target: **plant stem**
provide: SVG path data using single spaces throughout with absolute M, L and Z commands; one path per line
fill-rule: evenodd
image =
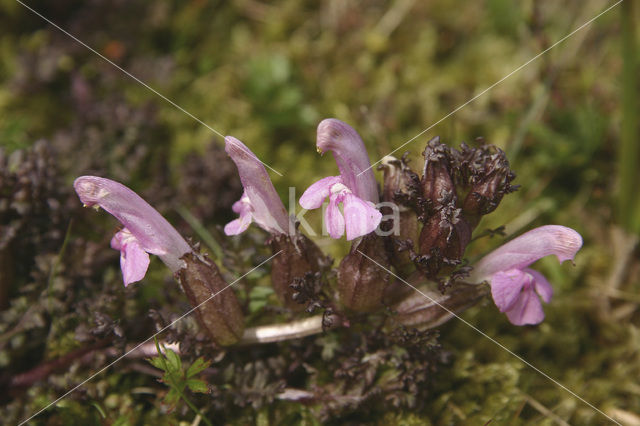
M 637 92 L 637 75 L 636 48 L 633 1 L 624 1 L 621 5 L 622 53 L 623 66 L 622 73 L 622 120 L 619 151 L 618 156 L 619 173 L 618 214 L 620 224 L 628 231 L 638 233 L 640 229 L 640 202 L 636 198 L 637 186 L 640 181 L 640 169 L 636 166 L 640 160 L 637 120 L 638 115 Z
M 209 426 L 213 426 L 213 425 L 210 420 L 207 419 L 200 411 L 183 393 L 178 387 L 174 387 L 180 396 L 195 414 L 198 416 Z
M 312 317 L 285 323 L 268 325 L 255 327 L 246 329 L 242 338 L 239 344 L 244 345 L 248 345 L 258 343 L 269 343 L 299 338 L 323 332 L 323 315 L 317 315 Z

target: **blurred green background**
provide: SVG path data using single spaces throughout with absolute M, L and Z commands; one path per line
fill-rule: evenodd
M 321 119 L 334 116 L 352 125 L 362 137 L 374 162 L 423 131 L 613 4 L 605 1 L 386 1 L 262 2 L 253 0 L 225 1 L 29 1 L 28 5 L 219 132 L 239 138 L 265 162 L 284 175 L 270 174 L 284 201 L 291 185 L 299 194 L 320 177 L 338 174 L 333 159 L 315 152 L 315 128 Z M 534 328 L 514 328 L 491 306 L 466 311 L 465 318 L 617 420 L 640 425 L 640 358 L 638 256 L 633 231 L 638 224 L 637 116 L 636 33 L 637 11 L 623 3 L 438 124 L 395 154 L 409 151 L 413 169 L 420 170 L 425 143 L 436 135 L 452 146 L 481 137 L 505 150 L 521 187 L 481 224 L 481 229 L 506 225 L 509 236 L 545 224 L 561 224 L 579 230 L 586 242 L 573 267 L 546 258 L 538 264 L 557 291 L 543 324 Z M 93 173 L 118 180 L 150 198 L 152 202 L 187 230 L 178 208 L 187 209 L 218 238 L 219 226 L 232 217 L 228 206 L 240 194 L 233 167 L 223 165 L 220 137 L 15 1 L 0 0 L 0 144 L 8 153 L 32 146 L 39 138 L 48 140 L 56 153 L 63 186 L 81 174 Z M 455 319 L 441 329 L 441 342 L 456 358 L 422 413 L 390 412 L 379 419 L 383 423 L 431 421 L 435 424 L 482 424 L 494 419 L 501 424 L 606 424 L 605 418 Z M 318 244 L 335 257 L 349 249 L 346 243 L 319 237 Z M 484 239 L 472 247 L 471 258 L 497 245 L 496 240 Z M 255 416 L 263 421 L 274 418 L 268 407 Z M 113 407 L 106 418 L 117 418 L 118 407 Z M 306 215 L 319 227 L 318 213 Z M 208 158 L 198 170 L 194 158 Z M 216 172 L 227 177 L 214 185 Z

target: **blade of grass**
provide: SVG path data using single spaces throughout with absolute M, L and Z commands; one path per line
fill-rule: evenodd
M 619 185 L 618 202 L 618 214 L 621 225 L 628 231 L 638 233 L 640 229 L 640 202 L 636 196 L 637 186 L 640 181 L 640 169 L 636 166 L 640 160 L 637 120 L 638 114 L 637 89 L 637 71 L 635 30 L 633 1 L 626 1 L 621 4 L 622 56 L 623 61 L 622 78 L 622 122 L 620 140 L 620 146 L 618 152 Z
M 51 304 L 52 301 L 51 296 L 51 289 L 56 272 L 67 246 L 70 237 L 73 221 L 74 220 L 70 220 L 67 229 L 61 248 L 51 268 L 48 279 L 47 292 L 48 306 L 49 312 L 52 309 Z
M 195 231 L 198 236 L 206 245 L 213 253 L 217 259 L 221 259 L 223 255 L 222 248 L 213 237 L 210 232 L 206 229 L 198 219 L 189 212 L 186 208 L 182 206 L 178 206 L 176 210 L 181 216 L 191 227 Z

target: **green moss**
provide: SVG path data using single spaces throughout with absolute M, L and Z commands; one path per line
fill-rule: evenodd
M 329 115 L 348 122 L 361 133 L 373 162 L 423 131 L 599 12 L 602 5 L 579 2 L 415 2 L 403 13 L 402 2 L 327 2 L 312 4 L 286 0 L 272 4 L 253 2 L 132 2 L 115 6 L 105 2 L 42 9 L 46 15 L 103 54 L 112 40 L 121 44 L 125 52 L 114 61 L 222 134 L 234 134 L 284 177 L 272 176 L 281 197 L 287 201 L 289 185 L 296 188 L 297 199 L 314 180 L 338 173 L 332 158 L 315 152 L 315 125 Z M 39 138 L 50 140 L 55 152 L 59 191 L 47 190 L 35 227 L 22 228 L 11 246 L 13 279 L 1 304 L 0 367 L 9 374 L 21 373 L 96 340 L 111 338 L 114 349 L 138 342 L 186 310 L 188 303 L 160 262 L 154 261 L 144 282 L 123 289 L 116 254 L 107 247 L 116 222 L 81 210 L 69 184 L 80 173 L 97 173 L 120 180 L 140 191 L 185 233 L 195 234 L 175 212 L 176 203 L 188 211 L 198 205 L 180 193 L 190 153 L 205 155 L 208 144 L 222 145 L 221 138 L 12 1 L 0 0 L 0 146 L 7 152 L 28 148 Z M 496 212 L 482 222 L 478 230 L 506 225 L 510 235 L 550 222 L 575 227 L 586 240 L 573 268 L 548 257 L 534 265 L 554 284 L 554 301 L 545 307 L 546 321 L 538 327 L 513 327 L 490 302 L 466 311 L 463 318 L 608 414 L 618 410 L 637 414 L 640 400 L 636 378 L 640 376 L 637 250 L 621 260 L 621 242 L 613 237 L 612 195 L 617 183 L 616 153 L 621 134 L 622 107 L 617 79 L 621 66 L 615 9 L 438 124 L 395 154 L 409 151 L 413 169 L 422 168 L 421 152 L 427 140 L 438 134 L 451 146 L 480 136 L 506 150 L 522 189 L 506 198 Z M 353 397 L 368 385 L 335 379 L 349 353 L 360 361 L 385 351 L 379 345 L 354 355 L 366 339 L 356 332 L 329 332 L 315 340 L 219 353 L 213 366 L 220 394 L 200 396 L 193 403 L 209 414 L 225 413 L 228 424 L 312 424 L 361 420 L 389 424 L 551 424 L 551 413 L 572 424 L 603 424 L 605 418 L 461 322 L 454 320 L 439 328 L 444 357 L 421 399 L 407 391 L 398 397 L 407 408 L 369 414 L 371 401 L 348 409 L 332 401 L 307 405 L 273 399 L 283 375 L 299 389 L 325 385 L 338 395 Z M 192 419 L 182 406 L 167 414 L 162 386 L 130 362 L 110 369 L 42 415 L 35 423 L 175 424 Z M 98 356 L 93 363 L 76 363 L 0 407 L 4 420 L 17 423 L 107 364 L 107 358 Z M 266 258 L 265 235 L 257 231 L 232 240 L 222 237 L 221 220 L 203 214 L 197 218 L 229 255 L 217 259 L 230 281 Z M 287 319 L 269 289 L 269 269 L 264 266 L 233 286 L 249 313 L 248 326 Z M 386 358 L 374 367 L 357 366 L 383 389 L 398 381 L 408 349 L 390 346 Z M 49 272 L 71 217 L 75 221 L 69 246 L 47 294 Z M 175 327 L 173 336 L 205 352 L 192 320 Z M 346 242 L 317 237 L 320 247 L 339 261 L 350 247 Z M 466 254 L 472 259 L 500 244 L 500 237 L 478 239 Z M 320 212 L 305 215 L 315 230 L 320 230 Z M 96 313 L 113 322 L 97 331 Z M 215 173 L 207 169 L 198 179 L 215 179 Z M 287 359 L 293 372 L 279 366 Z M 245 399 L 239 388 L 256 397 Z M 214 204 L 221 194 L 208 194 Z

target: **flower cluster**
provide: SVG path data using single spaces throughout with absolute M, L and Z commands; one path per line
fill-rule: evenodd
M 329 235 L 336 239 L 344 236 L 353 243 L 350 253 L 342 259 L 334 274 L 330 269 L 331 262 L 315 243 L 298 230 L 295 218 L 289 216 L 262 163 L 241 141 L 229 136 L 225 138 L 226 152 L 236 164 L 244 192 L 232 208 L 239 217 L 224 226 L 225 235 L 231 236 L 243 233 L 253 222 L 270 235 L 267 242 L 274 254 L 271 277 L 274 290 L 283 305 L 291 312 L 301 311 L 303 301 L 311 311 L 319 307 L 332 314 L 320 321 L 323 328 L 336 319 L 349 318 L 352 312 L 375 312 L 389 307 L 397 313 L 394 320 L 407 325 L 435 326 L 450 318 L 450 313 L 468 308 L 484 297 L 487 282 L 496 307 L 515 325 L 538 324 L 544 317 L 540 299 L 547 303 L 552 299 L 552 287 L 543 275 L 527 266 L 544 256 L 556 255 L 560 262 L 574 258 L 583 243 L 580 235 L 572 229 L 555 225 L 540 227 L 510 241 L 472 265 L 466 264 L 463 257 L 482 216 L 494 211 L 504 196 L 517 188 L 511 184 L 515 177 L 503 151 L 483 143 L 474 148 L 463 144 L 459 150 L 443 145 L 437 137 L 428 143 L 423 154 L 425 160 L 421 175 L 411 169 L 406 158 L 385 157 L 379 169 L 385 170 L 381 193 L 363 142 L 354 129 L 337 119 L 325 119 L 318 125 L 317 148 L 319 153 L 332 152 L 340 175 L 321 178 L 302 194 L 300 205 L 306 209 L 319 209 L 328 198 L 324 219 Z M 143 279 L 149 264 L 149 253 L 157 255 L 174 273 L 193 305 L 199 305 L 227 287 L 216 265 L 195 251 L 161 215 L 130 189 L 114 181 L 93 176 L 82 176 L 73 185 L 86 206 L 99 206 L 117 218 L 124 226 L 112 239 L 111 246 L 121 252 L 121 266 L 125 285 Z M 200 322 L 218 344 L 231 344 L 243 338 L 243 314 L 234 293 L 228 290 L 219 301 L 197 311 Z M 435 296 L 429 301 L 407 292 L 406 281 Z M 253 329 L 245 338 L 255 339 L 258 333 Z M 449 306 L 450 312 L 445 316 L 439 305 Z

